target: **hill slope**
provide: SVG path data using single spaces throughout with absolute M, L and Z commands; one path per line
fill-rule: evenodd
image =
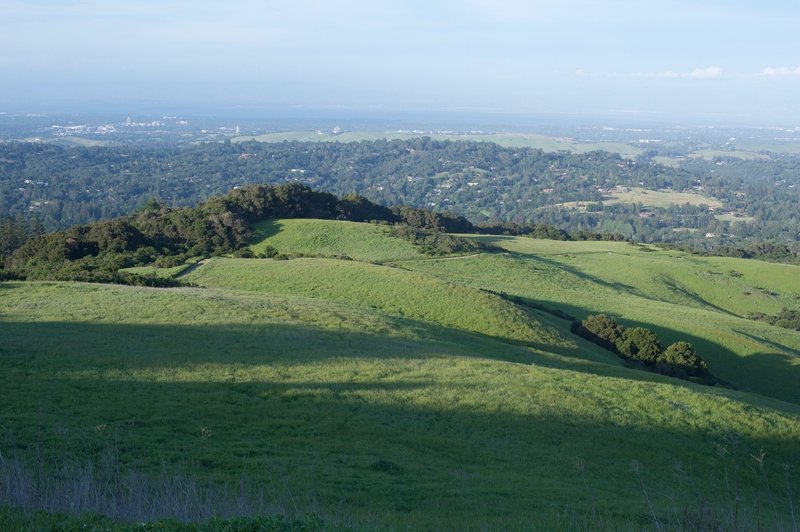
M 644 484 L 658 520 L 668 522 L 703 499 L 721 513 L 733 496 L 741 496 L 739 520 L 755 522 L 759 502 L 768 500 L 760 473 L 748 458 L 737 464 L 735 492 L 728 492 L 721 481 L 732 458 L 716 454 L 718 445 L 746 456 L 763 448 L 768 454 L 765 469 L 774 486 L 782 479 L 781 463 L 794 461 L 800 449 L 800 413 L 798 407 L 733 391 L 697 386 L 604 364 L 606 375 L 593 371 L 593 365 L 562 360 L 562 366 L 523 347 L 322 299 L 214 289 L 164 289 L 51 283 L 3 283 L 0 295 L 5 310 L 0 326 L 4 340 L 2 386 L 13 399 L 1 408 L 4 456 L 35 457 L 38 449 L 68 457 L 97 456 L 115 447 L 120 467 L 154 473 L 166 467 L 225 482 L 237 482 L 246 470 L 278 502 L 292 500 L 297 512 L 313 511 L 328 521 L 367 526 L 478 528 L 562 524 L 596 508 L 610 523 L 631 523 L 651 513 L 641 491 Z M 761 519 L 786 518 L 786 502 L 777 500 L 776 512 Z
M 657 332 L 665 343 L 688 339 L 709 363 L 712 373 L 732 382 L 739 388 L 798 403 L 800 398 L 800 333 L 743 318 L 743 314 L 756 311 L 775 312 L 783 306 L 797 307 L 795 297 L 800 291 L 800 267 L 748 260 L 692 256 L 676 252 L 646 251 L 623 243 L 595 242 L 552 242 L 519 237 L 476 237 L 514 252 L 508 255 L 481 255 L 457 261 L 439 260 L 409 261 L 401 263 L 406 267 L 470 286 L 501 291 L 559 309 L 579 318 L 592 314 L 607 313 L 618 316 L 630 325 L 643 325 Z
M 173 471 L 226 490 L 253 481 L 274 512 L 290 516 L 317 515 L 325 525 L 364 528 L 613 528 L 716 526 L 720 528 L 791 526 L 792 494 L 800 492 L 796 469 L 800 452 L 800 408 L 796 395 L 798 334 L 738 317 L 773 296 L 781 306 L 795 289 L 793 269 L 751 261 L 701 259 L 672 252 L 644 251 L 626 244 L 554 242 L 512 237 L 478 237 L 507 248 L 509 253 L 427 258 L 378 226 L 309 220 L 263 224 L 269 234 L 254 237 L 265 246 L 283 238 L 280 251 L 394 261 L 394 266 L 320 257 L 285 260 L 214 258 L 175 275 L 201 286 L 165 289 L 58 282 L 0 282 L 1 387 L 10 399 L 0 406 L 0 450 L 4 459 L 55 472 L 75 463 L 104 464 L 151 479 Z M 581 317 L 603 311 L 655 329 L 665 342 L 689 338 L 716 373 L 757 394 L 699 385 L 623 367 L 615 356 L 569 333 L 569 322 L 481 289 L 503 292 Z M 747 286 L 764 288 L 757 295 L 737 294 Z
M 392 227 L 344 221 L 300 219 L 263 220 L 255 225 L 250 247 L 256 254 L 264 252 L 266 246 L 271 246 L 281 253 L 318 256 L 344 256 L 363 261 L 380 262 L 417 258 L 422 256 L 420 250 L 407 241 L 391 235 Z

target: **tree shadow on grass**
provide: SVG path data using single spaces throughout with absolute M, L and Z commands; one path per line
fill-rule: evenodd
M 785 355 L 787 359 L 797 359 L 800 355 L 800 351 L 775 341 L 737 329 L 732 329 L 735 333 L 739 334 L 759 343 L 765 344 Z
M 276 235 L 282 231 L 283 227 L 281 223 L 277 220 L 264 220 L 254 224 L 254 229 L 250 239 L 249 244 L 257 244 L 268 238 Z

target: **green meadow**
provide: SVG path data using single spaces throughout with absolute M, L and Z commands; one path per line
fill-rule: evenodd
M 418 248 L 406 240 L 393 236 L 391 226 L 373 225 L 344 221 L 293 219 L 284 220 L 268 220 L 257 223 L 254 228 L 254 243 L 249 247 L 255 254 L 264 253 L 266 246 L 271 246 L 281 253 L 289 253 L 297 255 L 330 256 L 344 256 L 360 261 L 381 262 L 417 258 L 422 256 Z
M 791 529 L 800 504 L 800 363 L 800 333 L 746 320 L 746 312 L 797 308 L 800 286 L 797 267 L 733 259 L 697 257 L 622 243 L 541 241 L 522 237 L 475 237 L 506 249 L 505 253 L 427 258 L 380 226 L 329 221 L 281 220 L 261 224 L 251 249 L 273 246 L 281 253 L 307 256 L 288 260 L 217 258 L 170 274 L 197 286 L 165 289 L 58 282 L 0 282 L 1 388 L 7 398 L 0 409 L 0 452 L 4 460 L 53 469 L 66 463 L 99 464 L 110 455 L 116 469 L 153 477 L 173 471 L 224 490 L 247 481 L 267 500 L 267 511 L 320 528 L 391 529 Z M 604 311 L 629 326 L 644 325 L 656 331 L 665 344 L 681 339 L 691 340 L 716 374 L 733 387 L 704 386 L 624 367 L 614 355 L 571 334 L 568 322 L 541 309 L 557 309 L 579 317 Z M 516 296 L 536 305 L 517 305 L 498 292 Z M 1 525 L 19 518 L 0 513 Z

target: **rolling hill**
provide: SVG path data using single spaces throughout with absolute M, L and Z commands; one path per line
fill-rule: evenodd
M 273 220 L 258 223 L 249 247 L 257 252 L 271 245 L 290 260 L 219 257 L 168 273 L 195 286 L 167 289 L 64 282 L 0 282 L 2 386 L 10 399 L 0 409 L 0 450 L 7 463 L 18 460 L 22 471 L 79 463 L 102 474 L 104 459 L 116 469 L 156 479 L 165 472 L 187 476 L 223 492 L 243 483 L 254 486 L 268 504 L 209 507 L 229 516 L 257 508 L 320 528 L 394 529 L 579 528 L 791 528 L 798 503 L 800 455 L 800 333 L 745 319 L 747 313 L 793 307 L 800 289 L 797 267 L 737 259 L 709 258 L 616 242 L 556 242 L 517 237 L 463 235 L 503 248 L 503 252 L 432 257 L 378 225 L 327 220 Z M 642 324 L 656 331 L 664 343 L 688 338 L 718 375 L 736 387 L 705 386 L 625 367 L 615 355 L 571 333 L 564 313 L 580 318 L 603 311 L 631 326 Z M 115 507 L 49 507 L 51 511 L 93 510 L 126 521 L 168 517 L 168 511 L 146 513 L 121 503 Z

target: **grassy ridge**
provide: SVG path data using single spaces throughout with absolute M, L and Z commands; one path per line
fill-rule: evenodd
M 252 242 L 250 249 L 255 253 L 263 253 L 267 245 L 276 248 L 280 253 L 328 256 L 346 256 L 360 261 L 379 262 L 417 258 L 422 256 L 421 252 L 408 241 L 391 235 L 391 227 L 344 221 L 297 219 L 284 219 L 282 220 L 268 220 L 255 224 Z
M 457 261 L 432 260 L 403 262 L 404 266 L 467 285 L 501 291 L 555 307 L 581 318 L 593 313 L 612 313 L 632 325 L 643 325 L 656 331 L 666 344 L 683 339 L 691 341 L 709 363 L 713 373 L 745 389 L 786 400 L 800 403 L 800 389 L 796 386 L 800 375 L 800 333 L 747 320 L 740 316 L 757 309 L 771 313 L 785 306 L 796 309 L 800 284 L 797 267 L 737 259 L 695 257 L 676 252 L 645 251 L 627 244 L 600 242 L 556 242 L 510 237 L 477 237 L 510 250 L 515 254 L 503 256 L 482 255 Z
M 583 370 L 584 364 L 559 367 L 521 346 L 324 299 L 216 289 L 154 289 L 57 283 L 4 283 L 0 285 L 3 372 L 0 379 L 9 399 L 0 408 L 0 446 L 5 456 L 65 453 L 82 457 L 116 445 L 121 465 L 156 472 L 167 466 L 221 481 L 236 481 L 243 471 L 263 482 L 270 497 L 291 497 L 298 507 L 357 525 L 435 528 L 517 527 L 561 522 L 571 510 L 597 510 L 630 524 L 651 513 L 641 491 L 644 482 L 657 518 L 666 521 L 697 501 L 698 493 L 722 509 L 730 498 L 721 479 L 731 458 L 717 454 L 717 445 L 736 447 L 741 456 L 736 486 L 742 521 L 755 517 L 760 496 L 762 524 L 772 519 L 762 478 L 747 454 L 768 451 L 766 470 L 773 487 L 782 485 L 781 462 L 793 463 L 800 452 L 800 410 L 795 406 L 737 392 L 691 385 L 606 365 L 607 375 Z M 787 515 L 786 501 L 778 499 L 777 514 Z
M 288 261 L 271 261 L 247 259 L 214 259 L 187 275 L 185 279 L 202 286 L 265 293 L 291 294 L 341 302 L 366 308 L 375 308 L 394 315 L 407 317 L 536 346 L 542 349 L 573 349 L 578 352 L 575 341 L 563 337 L 560 331 L 537 320 L 535 315 L 527 312 L 495 295 L 444 281 L 421 273 L 357 262 L 326 259 L 299 259 Z

